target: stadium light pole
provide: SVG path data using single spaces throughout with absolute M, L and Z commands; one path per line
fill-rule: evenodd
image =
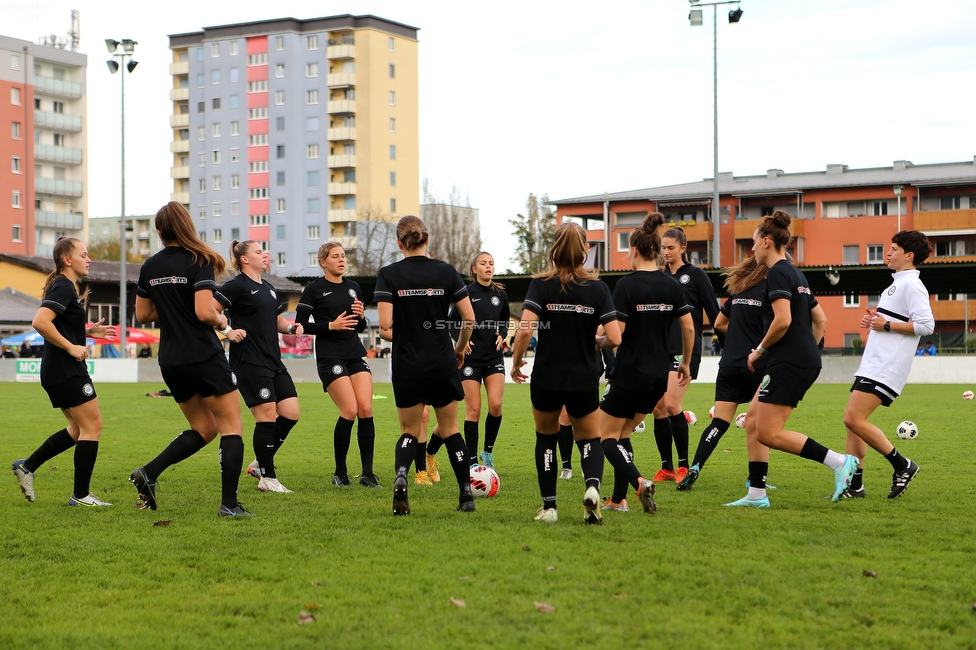
M 720 247 L 721 243 L 720 228 L 721 224 L 720 205 L 718 147 L 718 100 L 717 77 L 717 6 L 735 4 L 736 8 L 729 11 L 728 18 L 730 24 L 738 23 L 743 13 L 740 7 L 740 0 L 722 0 L 714 2 L 700 2 L 700 0 L 689 0 L 692 8 L 689 14 L 689 21 L 692 26 L 703 26 L 702 7 L 709 6 L 713 7 L 713 180 L 712 214 L 713 230 L 713 266 L 721 269 L 721 254 Z
M 106 63 L 112 75 L 121 70 L 121 200 L 120 227 L 120 304 L 119 329 L 120 357 L 127 358 L 127 291 L 126 264 L 127 260 L 126 243 L 125 174 L 125 124 L 124 120 L 125 102 L 124 80 L 126 71 L 131 74 L 139 63 L 132 58 L 137 42 L 131 39 L 123 39 L 119 41 L 112 39 L 105 39 L 105 44 L 112 57 Z M 121 44 L 122 52 L 117 51 Z
M 897 198 L 897 228 L 896 233 L 901 231 L 900 223 L 901 225 L 901 198 L 903 189 L 903 185 L 897 185 L 893 187 L 893 191 Z

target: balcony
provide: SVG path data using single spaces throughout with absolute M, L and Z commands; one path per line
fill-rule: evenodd
M 189 204 L 189 192 L 179 192 L 175 193 L 170 193 L 170 201 L 172 201 L 187 205 Z
M 762 219 L 750 219 L 748 220 L 736 220 L 734 223 L 734 236 L 736 240 L 745 239 L 751 240 Z M 804 237 L 804 228 L 805 220 L 801 219 L 793 219 L 790 228 L 793 237 Z
M 170 151 L 173 153 L 189 153 L 189 140 L 175 140 L 170 143 Z
M 331 87 L 354 86 L 356 83 L 356 73 L 338 73 L 336 74 L 327 74 L 327 86 Z
M 171 115 L 169 119 L 169 123 L 172 128 L 183 128 L 188 127 L 189 123 L 189 114 L 177 114 L 175 115 Z
M 170 177 L 174 179 L 188 179 L 190 175 L 189 167 L 183 166 L 178 167 L 172 167 L 170 170 Z
M 356 182 L 344 182 L 342 183 L 328 183 L 328 195 L 352 195 L 356 194 Z
M 676 222 L 684 231 L 688 241 L 711 241 L 713 237 L 713 227 L 711 222 L 685 222 L 692 225 L 685 225 L 680 222 Z
M 80 149 L 37 144 L 34 153 L 35 160 L 72 164 L 81 164 L 84 150 Z
M 354 44 L 340 44 L 336 45 L 329 45 L 326 49 L 326 55 L 328 59 L 332 59 L 355 58 L 356 54 L 356 49 Z
M 336 101 L 329 101 L 327 104 L 327 112 L 331 114 L 342 113 L 355 113 L 356 109 L 356 100 L 338 100 Z
M 935 321 L 963 321 L 967 318 L 966 311 L 966 301 L 958 300 L 960 301 L 931 301 L 930 303 Z M 976 317 L 976 302 L 970 308 L 969 319 Z
M 185 101 L 189 99 L 189 88 L 174 88 L 169 91 L 169 97 L 171 101 Z
M 924 211 L 914 213 L 914 228 L 925 233 L 930 236 L 935 235 L 951 235 L 972 234 L 976 233 L 976 209 L 960 209 L 956 210 Z
M 81 230 L 83 227 L 83 215 L 72 213 L 62 213 L 47 211 L 35 210 L 35 225 L 38 227 L 47 227 L 74 230 Z
M 337 222 L 349 222 L 357 220 L 357 214 L 355 209 L 340 209 L 334 210 L 330 209 L 328 213 L 328 220 L 330 223 Z
M 83 183 L 80 181 L 58 180 L 45 178 L 35 178 L 35 192 L 41 194 L 46 194 L 62 196 L 78 197 L 82 196 L 83 190 Z
M 344 155 L 328 156 L 327 161 L 328 168 L 352 168 L 356 167 L 356 155 Z
M 35 75 L 34 80 L 34 88 L 35 94 L 43 94 L 71 98 L 80 98 L 82 95 L 82 87 L 80 83 L 71 81 L 61 80 L 39 75 Z
M 184 75 L 188 74 L 189 70 L 189 64 L 188 60 L 183 62 L 177 62 L 169 64 L 169 73 L 172 75 Z
M 35 127 L 39 127 L 55 129 L 67 131 L 78 132 L 82 130 L 82 117 L 75 115 L 68 115 L 64 114 L 38 110 L 35 109 L 34 114 Z
M 327 130 L 327 138 L 329 141 L 352 140 L 356 139 L 356 127 L 342 127 L 340 128 L 331 128 Z

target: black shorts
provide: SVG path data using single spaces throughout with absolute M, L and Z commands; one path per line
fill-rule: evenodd
M 470 364 L 466 363 L 459 371 L 461 381 L 474 381 L 480 383 L 487 377 L 496 374 L 505 374 L 505 366 L 503 362 L 499 362 L 494 364 L 480 365 Z
M 750 403 L 755 395 L 766 373 L 765 368 L 757 369 L 755 373 L 751 372 L 747 367 L 720 367 L 717 375 L 715 387 L 715 402 L 729 402 L 737 404 L 743 404 Z
M 761 381 L 758 396 L 758 402 L 789 406 L 795 408 L 802 399 L 808 389 L 813 385 L 820 373 L 821 368 L 803 368 L 784 363 L 778 363 L 768 367 Z
M 215 353 L 210 359 L 201 362 L 162 367 L 160 369 L 164 382 L 177 403 L 185 402 L 198 394 L 203 398 L 234 392 L 237 388 L 237 378 L 230 368 L 227 360 L 223 353 Z
M 856 391 L 874 394 L 881 399 L 881 405 L 888 408 L 899 394 L 887 386 L 874 380 L 858 376 L 855 376 L 855 380 L 850 390 L 852 392 Z
M 690 364 L 691 380 L 696 380 L 699 373 L 701 358 L 701 354 L 693 354 Z M 677 372 L 683 355 L 679 354 L 673 355 L 673 359 L 671 368 L 671 372 Z
M 266 403 L 277 403 L 289 398 L 297 398 L 297 391 L 293 381 L 286 369 L 276 370 L 266 367 L 243 363 L 234 371 L 238 378 L 238 386 L 245 403 L 249 408 Z
M 363 358 L 354 358 L 352 359 L 319 359 L 317 362 L 317 371 L 323 386 L 324 391 L 328 391 L 328 386 L 336 379 L 340 377 L 348 377 L 363 372 L 371 373 L 370 367 Z
M 635 414 L 647 414 L 653 412 L 655 407 L 667 390 L 667 380 L 663 379 L 653 383 L 648 390 L 636 390 L 620 386 L 615 383 L 610 383 L 606 392 L 600 404 L 600 409 L 613 417 L 629 419 L 633 418 Z
M 65 409 L 75 407 L 97 398 L 90 376 L 86 373 L 85 375 L 72 377 L 66 380 L 50 386 L 43 386 L 47 393 L 54 408 Z
M 552 412 L 559 411 L 565 406 L 569 415 L 575 418 L 582 418 L 596 410 L 600 405 L 600 394 L 599 387 L 595 387 L 592 391 L 584 391 L 580 392 L 547 390 L 530 383 L 530 396 L 532 407 L 541 412 Z
M 449 375 L 435 378 L 399 377 L 394 373 L 392 381 L 396 405 L 397 408 L 409 408 L 422 403 L 436 408 L 440 408 L 453 402 L 463 400 L 464 396 L 458 373 L 453 372 Z

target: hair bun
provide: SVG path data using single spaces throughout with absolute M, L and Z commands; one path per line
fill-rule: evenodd
M 791 216 L 787 212 L 780 210 L 778 210 L 773 213 L 772 218 L 774 223 L 778 226 L 784 228 L 789 228 L 792 220 Z
M 664 217 L 662 213 L 658 212 L 652 212 L 646 216 L 642 224 L 642 229 L 647 232 L 655 232 L 664 222 Z

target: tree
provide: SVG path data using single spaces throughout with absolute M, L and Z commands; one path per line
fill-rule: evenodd
M 119 240 L 114 238 L 90 243 L 87 247 L 89 256 L 92 260 L 103 261 L 120 261 L 121 257 L 121 249 Z M 144 261 L 144 258 L 127 246 L 126 253 L 127 262 L 132 262 L 139 263 Z
M 355 275 L 366 276 L 376 276 L 380 268 L 395 261 L 398 253 L 395 233 L 396 223 L 392 215 L 372 207 L 357 213 L 358 220 L 353 224 L 353 230 L 350 234 L 354 245 L 345 251 Z
M 515 253 L 511 260 L 521 266 L 523 273 L 534 273 L 540 271 L 545 267 L 548 257 L 548 253 L 554 241 L 555 225 L 555 214 L 549 206 L 548 194 L 543 194 L 541 198 L 537 198 L 534 194 L 530 194 L 527 199 L 525 215 L 519 214 L 508 222 L 513 226 L 517 242 Z
M 421 209 L 421 217 L 427 228 L 430 238 L 428 252 L 431 257 L 444 261 L 452 265 L 462 274 L 470 274 L 470 266 L 476 254 L 481 251 L 480 222 L 478 211 L 470 206 L 470 201 L 466 199 L 465 205 L 461 205 L 460 193 L 454 185 L 445 203 L 435 192 L 426 176 L 423 183 L 423 199 Z

